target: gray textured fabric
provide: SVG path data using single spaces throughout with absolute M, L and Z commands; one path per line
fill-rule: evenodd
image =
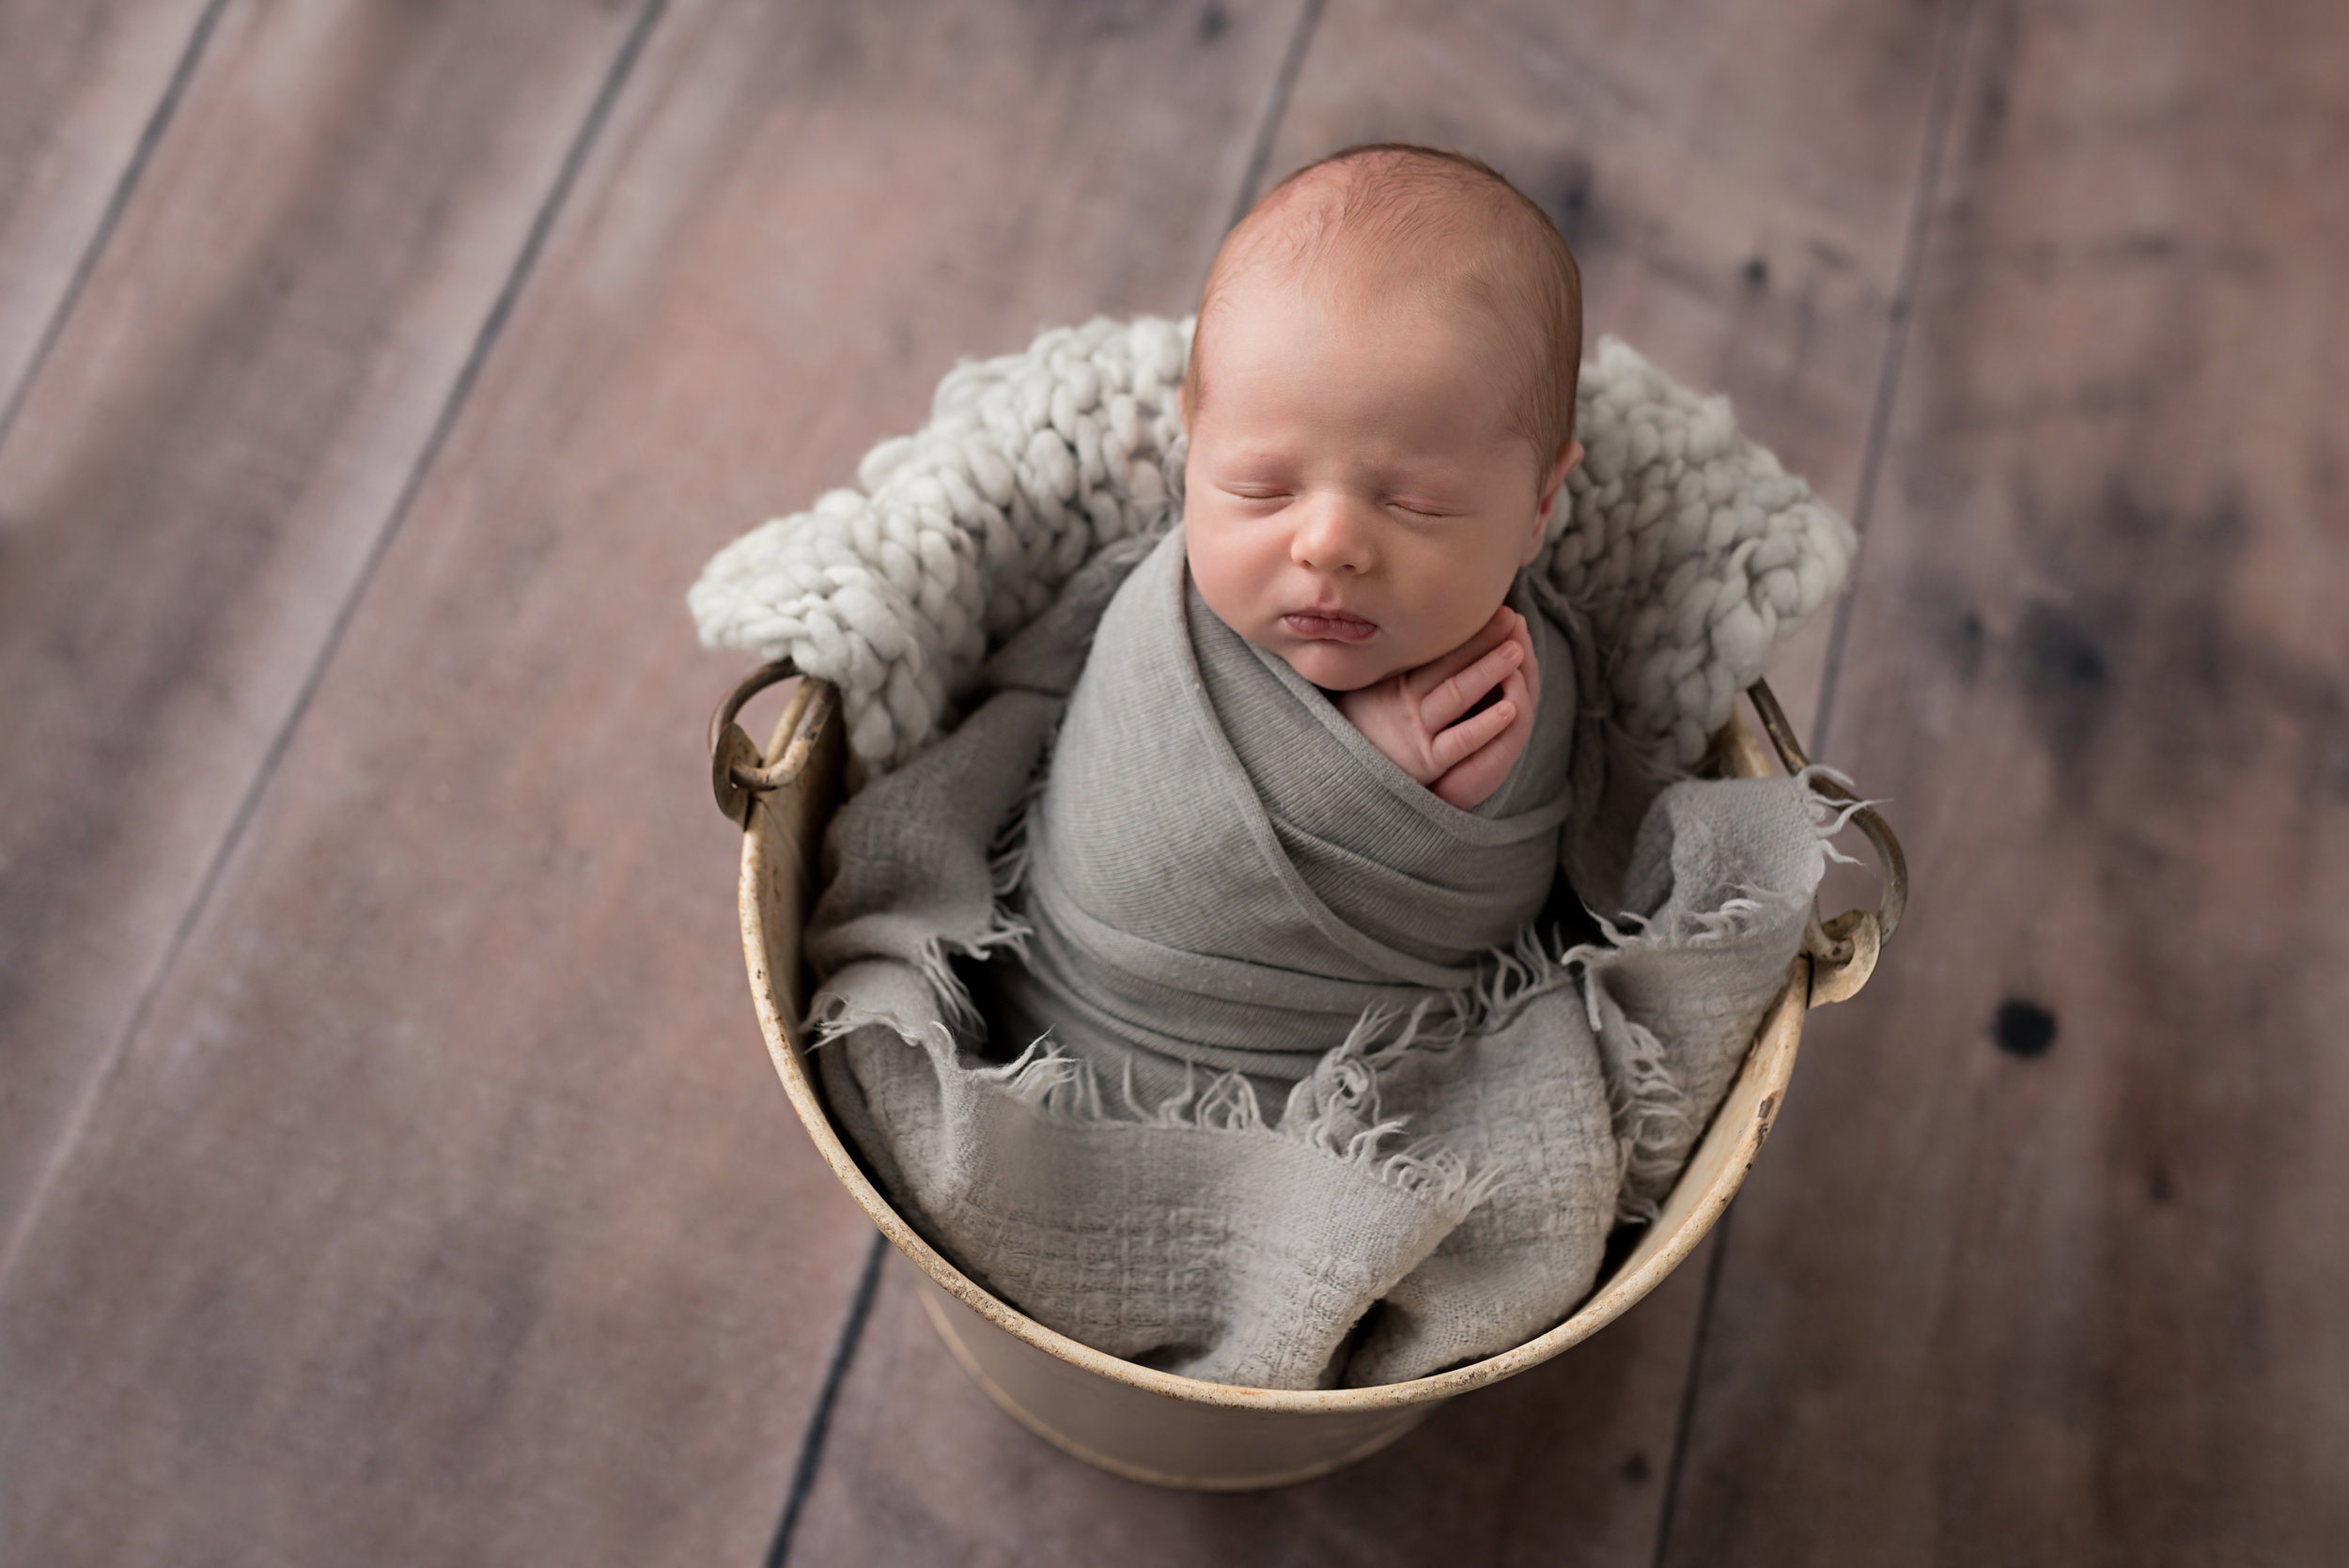
M 836 1114 L 895 1202 L 958 1264 L 1041 1322 L 1114 1355 L 1206 1379 L 1274 1388 L 1397 1381 L 1509 1347 L 1558 1321 L 1588 1292 L 1613 1220 L 1649 1211 L 1677 1171 L 1792 962 L 1825 853 L 1809 795 L 1792 781 L 1672 785 L 1602 771 L 1610 750 L 1584 633 L 1554 601 L 1529 604 L 1546 678 L 1533 741 L 1501 791 L 1474 814 L 1450 808 L 1366 744 L 1320 692 L 1223 627 L 1188 589 L 1178 530 L 1119 583 L 1144 542 L 1107 551 L 988 665 L 977 706 L 951 735 L 849 801 L 827 839 L 828 891 L 809 928 L 824 1081 Z M 1608 889 L 1614 941 L 1563 952 L 1532 929 L 1562 858 Z M 1628 846 L 1598 842 L 1643 803 L 1646 817 Z M 954 961 L 981 980 L 974 1003 Z

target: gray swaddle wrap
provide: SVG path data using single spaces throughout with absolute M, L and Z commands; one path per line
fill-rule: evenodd
M 1294 1083 L 1376 1006 L 1408 1010 L 1432 991 L 1469 991 L 1488 951 L 1510 943 L 1546 902 L 1572 791 L 1564 786 L 1576 703 L 1564 637 L 1520 595 L 1546 678 L 1535 733 L 1509 781 L 1473 815 L 1445 803 L 1372 747 L 1323 695 L 1278 658 L 1251 645 L 1215 616 L 1188 584 L 1178 530 L 1140 567 L 1109 609 L 1061 732 L 1047 784 L 1031 815 L 1019 913 L 1033 931 L 1028 960 L 1003 986 L 1006 1020 L 1022 1043 L 1051 1026 L 1056 1041 L 1093 1060 L 1136 1047 L 1143 1070 L 1163 1084 L 1165 1063 L 1192 1063 Z
M 1395 1381 L 1510 1347 L 1561 1319 L 1589 1290 L 1614 1217 L 1652 1206 L 1675 1174 L 1797 951 L 1825 854 L 1814 803 L 1794 781 L 1647 785 L 1615 764 L 1586 627 L 1547 594 L 1534 606 L 1545 691 L 1532 742 L 1501 792 L 1474 814 L 1446 806 L 1368 745 L 1312 686 L 1231 632 L 1188 592 L 1179 532 L 1099 551 L 1050 609 L 990 660 L 964 722 L 845 805 L 827 838 L 828 889 L 809 928 L 824 1081 L 836 1114 L 893 1198 L 959 1265 L 1041 1322 L 1110 1353 L 1197 1377 L 1270 1388 Z M 1563 854 L 1616 939 L 1563 953 L 1531 929 Z M 996 1028 L 994 1062 L 955 958 L 988 961 L 978 993 Z M 1042 793 L 1026 799 L 1049 744 Z

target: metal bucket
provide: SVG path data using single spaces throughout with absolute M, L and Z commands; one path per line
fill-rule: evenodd
M 1501 1355 L 1412 1382 L 1335 1390 L 1268 1390 L 1208 1383 L 1141 1367 L 1090 1348 L 1040 1325 L 974 1283 L 920 1236 L 869 1179 L 831 1122 L 799 1028 L 806 999 L 799 936 L 817 892 L 821 831 L 839 798 L 844 744 L 835 692 L 821 681 L 801 681 L 763 758 L 735 718 L 752 694 L 794 674 L 786 662 L 754 671 L 727 697 L 711 724 L 712 783 L 721 809 L 745 829 L 739 880 L 740 921 L 752 992 L 771 1058 L 801 1120 L 832 1172 L 891 1242 L 919 1269 L 922 1305 L 957 1361 L 1000 1407 L 1028 1429 L 1080 1459 L 1125 1477 L 1171 1487 L 1239 1491 L 1307 1480 L 1362 1458 L 1403 1435 L 1445 1401 L 1545 1361 L 1612 1321 L 1653 1288 L 1697 1246 L 1729 1203 L 1766 1138 L 1793 1069 L 1807 1008 L 1853 996 L 1865 982 L 1905 904 L 1906 870 L 1896 840 L 1872 809 L 1853 815 L 1878 851 L 1885 886 L 1881 911 L 1853 911 L 1812 929 L 1741 1069 L 1657 1221 L 1576 1312 L 1551 1330 Z M 1734 716 L 1715 744 L 1716 769 L 1725 776 L 1763 776 L 1769 766 L 1746 725 Z M 1766 684 L 1749 694 L 1788 768 L 1803 767 L 1801 753 Z

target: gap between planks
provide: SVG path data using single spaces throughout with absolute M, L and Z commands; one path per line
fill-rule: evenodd
M 1863 448 L 1862 464 L 1852 521 L 1863 548 L 1894 409 L 1942 164 L 1945 144 L 1974 8 L 1974 0 L 1952 0 L 1937 61 L 1906 240 L 1890 309 L 1888 340 Z M 1858 584 L 1856 581 L 1834 605 L 1828 652 L 1821 675 L 1809 755 L 1814 760 L 1825 761 L 1831 732 L 1832 711 Z
M 1921 269 L 1975 0 L 1952 0 L 1937 48 L 1910 213 L 1890 312 L 1888 336 L 1863 442 L 1863 456 L 1852 522 L 1863 547 L 1900 380 Z M 1665 1568 L 1686 1463 L 1698 1413 L 1705 1350 L 1736 1213 L 1734 1202 L 1716 1225 L 1690 1353 L 1683 1403 L 1663 1489 L 1653 1560 L 1654 1568 Z M 1809 753 L 1813 762 L 1826 759 L 1839 675 L 1858 584 L 1856 578 L 1834 605 L 1828 647 L 1820 678 Z
M 0 409 L 0 451 L 4 451 L 21 411 L 73 313 L 102 254 L 107 247 L 202 62 L 219 19 L 229 0 L 208 0 L 163 92 L 116 184 L 84 250 L 15 386 Z

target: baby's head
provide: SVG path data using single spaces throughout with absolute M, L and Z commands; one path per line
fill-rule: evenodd
M 1539 546 L 1564 477 L 1581 453 L 1572 435 L 1580 344 L 1579 276 L 1565 242 L 1540 210 L 1483 163 L 1422 147 L 1354 147 L 1299 172 L 1261 200 L 1223 243 L 1205 287 L 1183 397 L 1189 439 L 1184 527 L 1191 575 L 1210 609 L 1325 690 L 1352 691 L 1442 656 L 1482 629 Z

